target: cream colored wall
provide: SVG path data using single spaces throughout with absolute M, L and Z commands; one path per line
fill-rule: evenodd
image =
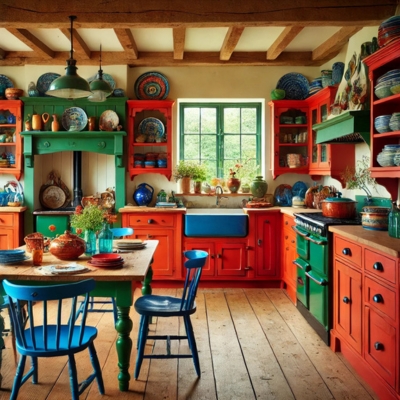
M 320 75 L 320 70 L 330 68 L 335 61 L 342 61 L 346 64 L 354 51 L 359 52 L 361 44 L 377 35 L 377 28 L 365 28 L 351 39 L 347 47 L 336 57 L 321 67 L 229 67 L 192 67 L 140 68 L 128 68 L 124 66 L 103 66 L 104 72 L 111 74 L 116 81 L 116 86 L 125 89 L 127 96 L 134 99 L 134 85 L 137 78 L 143 73 L 150 71 L 158 71 L 167 77 L 170 87 L 169 98 L 174 100 L 197 99 L 264 99 L 265 103 L 264 125 L 265 129 L 263 150 L 266 156 L 263 174 L 269 185 L 268 193 L 273 193 L 276 187 L 283 183 L 292 184 L 299 180 L 312 184 L 312 180 L 308 175 L 290 174 L 283 175 L 274 180 L 269 169 L 270 141 L 270 119 L 268 103 L 271 91 L 275 88 L 278 81 L 285 73 L 297 72 L 306 76 L 310 81 Z M 89 195 L 114 185 L 114 162 L 112 156 L 103 156 L 91 153 L 84 154 L 82 179 L 84 195 Z M 35 179 L 37 187 L 46 182 L 47 174 L 54 168 L 60 171 L 62 178 L 72 191 L 72 153 L 62 153 L 58 155 L 51 155 L 44 157 L 35 157 Z M 46 72 L 64 73 L 64 67 L 58 66 L 27 66 L 23 67 L 0 67 L 0 74 L 6 75 L 13 81 L 15 86 L 26 90 L 30 81 L 36 82 L 40 75 Z M 132 195 L 137 185 L 144 182 L 154 187 L 155 193 L 162 189 L 168 192 L 179 189 L 177 184 L 158 174 L 142 174 L 131 181 L 127 173 L 126 186 L 126 202 L 132 202 Z M 174 148 L 174 166 L 177 162 L 178 128 L 177 107 L 175 102 L 173 124 Z M 78 73 L 83 77 L 88 78 L 97 72 L 96 68 L 78 65 Z M 356 147 L 357 159 L 368 152 L 368 146 L 361 144 Z M 322 179 L 319 183 L 340 187 L 339 181 L 329 178 Z M 377 195 L 387 197 L 388 193 L 381 187 Z M 0 182 L 10 180 L 13 176 L 1 176 Z M 355 194 L 363 194 L 353 191 L 344 194 L 353 198 Z

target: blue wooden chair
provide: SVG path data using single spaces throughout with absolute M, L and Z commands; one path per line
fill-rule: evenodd
M 134 378 L 138 378 L 143 359 L 148 358 L 166 359 L 169 358 L 192 358 L 197 375 L 200 377 L 201 373 L 196 343 L 190 318 L 190 315 L 196 312 L 195 298 L 202 271 L 208 256 L 207 252 L 199 250 L 191 250 L 183 253 L 189 259 L 185 262 L 186 272 L 186 277 L 184 285 L 182 297 L 180 298 L 168 296 L 150 295 L 143 296 L 136 300 L 134 306 L 136 311 L 141 315 L 140 322 L 138 340 L 138 350 Z M 183 317 L 186 332 L 186 336 L 170 335 L 149 335 L 148 325 L 151 317 Z M 167 340 L 167 354 L 151 354 L 145 355 L 144 350 L 147 339 L 162 340 Z M 171 340 L 181 340 L 187 339 L 192 354 L 170 354 Z
M 16 285 L 6 280 L 2 281 L 4 289 L 9 298 L 9 303 L 13 304 L 11 298 L 16 300 L 16 307 L 9 307 L 12 323 L 15 331 L 17 350 L 20 355 L 20 359 L 17 368 L 11 393 L 10 400 L 16 400 L 21 386 L 31 377 L 34 384 L 38 383 L 38 368 L 37 357 L 44 357 L 68 356 L 69 363 L 70 383 L 73 400 L 78 400 L 80 395 L 90 384 L 96 378 L 100 393 L 104 395 L 104 387 L 101 370 L 94 345 L 94 340 L 97 336 L 97 328 L 86 325 L 89 292 L 95 288 L 95 282 L 92 278 L 76 283 L 46 286 L 34 286 Z M 94 371 L 86 380 L 79 384 L 77 378 L 77 371 L 74 354 L 87 349 L 89 350 L 90 358 Z M 43 302 L 43 322 L 39 325 L 35 324 L 35 318 L 33 310 L 33 303 Z M 85 296 L 82 318 L 76 320 L 75 316 L 78 302 L 78 296 Z M 48 318 L 48 302 L 57 299 L 57 315 L 53 318 Z M 27 302 L 28 322 L 25 321 L 21 302 Z M 24 375 L 27 356 L 31 357 L 31 369 Z M 72 299 L 68 304 L 62 301 L 66 299 Z
M 114 320 L 114 326 L 117 322 L 118 316 L 117 312 L 117 308 L 115 298 L 110 298 L 110 300 L 97 300 L 93 297 L 89 297 L 89 307 L 88 312 L 112 312 Z M 123 228 L 109 228 L 113 233 L 115 239 L 121 238 L 132 235 L 134 231 L 131 227 Z M 112 304 L 112 309 L 96 308 L 95 307 L 96 304 Z M 78 309 L 78 316 L 80 312 L 80 308 Z

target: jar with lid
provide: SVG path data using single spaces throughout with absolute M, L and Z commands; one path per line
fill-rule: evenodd
M 388 232 L 389 236 L 396 238 L 400 238 L 400 210 L 397 206 L 395 201 L 392 204 L 392 208 L 388 216 Z
M 99 248 L 99 253 L 112 253 L 113 251 L 113 234 L 107 222 L 103 222 L 103 227 L 98 236 Z

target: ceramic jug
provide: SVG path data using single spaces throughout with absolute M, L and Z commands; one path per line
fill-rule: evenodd
M 143 184 L 139 184 L 133 195 L 134 200 L 138 206 L 148 206 L 152 200 L 153 195 L 154 191 L 153 187 L 149 185 L 146 183 L 141 183 Z
M 41 130 L 42 128 L 42 116 L 39 114 L 36 114 L 32 115 L 32 129 L 35 130 Z
M 253 196 L 259 198 L 263 198 L 266 193 L 268 188 L 268 184 L 267 183 L 263 178 L 262 176 L 256 176 L 256 178 L 251 182 L 250 186 L 250 190 Z
M 55 114 L 52 115 L 53 119 L 51 126 L 52 131 L 55 132 L 59 131 L 59 123 L 57 119 L 57 115 Z

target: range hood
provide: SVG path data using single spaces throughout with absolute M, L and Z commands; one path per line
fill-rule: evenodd
M 312 129 L 317 132 L 316 141 L 317 144 L 352 144 L 365 142 L 370 146 L 370 110 L 358 110 L 356 111 L 345 111 L 334 117 L 319 124 L 312 125 Z

